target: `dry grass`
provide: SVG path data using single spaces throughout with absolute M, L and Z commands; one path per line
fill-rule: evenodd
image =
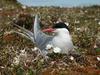
M 22 8 L 16 5 L 12 5 L 13 8 L 7 7 L 3 7 L 2 5 L 0 12 L 0 55 L 0 75 L 74 75 L 100 75 L 100 61 L 97 60 L 97 57 L 100 57 L 100 42 L 98 42 L 99 44 L 96 43 L 96 41 L 100 41 L 100 23 L 99 25 L 100 19 L 100 6 L 95 6 L 79 8 L 68 8 L 50 7 L 28 7 L 25 9 Z M 58 18 L 61 18 L 64 22 L 68 22 L 70 24 L 69 26 L 70 30 L 73 40 L 75 46 L 78 47 L 75 49 L 81 53 L 81 56 L 74 56 L 74 60 L 70 60 L 70 56 L 66 55 L 58 55 L 52 54 L 50 55 L 48 60 L 46 61 L 41 55 L 37 55 L 39 54 L 38 51 L 34 51 L 34 46 L 35 46 L 31 41 L 24 38 L 16 34 L 13 34 L 5 35 L 5 33 L 10 31 L 13 30 L 19 30 L 10 23 L 14 20 L 12 19 L 19 20 L 19 17 L 17 17 L 21 14 L 25 14 L 24 18 L 28 20 L 24 20 L 24 21 L 26 25 L 30 25 L 31 21 L 30 20 L 32 19 L 27 18 L 27 15 L 33 15 L 37 13 L 39 14 L 41 18 L 41 23 L 44 25 L 41 27 L 45 28 L 54 24 L 54 22 L 56 22 Z M 98 47 L 96 48 L 93 47 L 97 44 Z M 37 58 L 36 59 L 36 60 L 33 59 Z

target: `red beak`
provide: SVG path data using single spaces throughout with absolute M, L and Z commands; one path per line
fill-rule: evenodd
M 56 30 L 52 28 L 48 28 L 48 29 L 41 30 L 44 32 L 52 32 Z

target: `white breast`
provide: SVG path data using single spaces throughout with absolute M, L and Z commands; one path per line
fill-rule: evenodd
M 67 55 L 69 51 L 73 49 L 73 45 L 71 37 L 69 33 L 66 29 L 60 29 L 62 30 L 58 29 L 57 32 L 58 30 L 58 34 L 53 38 L 53 42 L 52 40 L 54 46 L 57 47 L 61 48 L 62 49 L 61 53 L 67 53 Z

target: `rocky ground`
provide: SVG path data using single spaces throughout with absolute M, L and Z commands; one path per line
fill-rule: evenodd
M 79 8 L 79 7 L 74 8 L 70 8 L 50 7 L 27 7 L 22 5 L 15 0 L 11 0 L 5 1 L 7 0 L 1 0 L 0 11 L 0 75 L 74 75 L 100 75 L 100 6 L 95 5 L 93 6 L 87 7 L 83 7 Z M 53 53 L 52 54 L 48 54 L 49 57 L 46 61 L 44 58 L 38 51 L 38 50 L 32 42 L 24 37 L 21 36 L 15 33 L 10 34 L 11 31 L 16 31 L 20 30 L 18 28 L 14 26 L 12 22 L 14 22 L 21 26 L 22 26 L 31 31 L 31 28 L 33 24 L 34 15 L 38 13 L 40 15 L 41 19 L 42 28 L 45 28 L 53 25 L 59 18 L 61 19 L 69 25 L 70 32 L 72 36 L 74 45 L 75 45 L 75 49 L 81 54 L 80 56 L 74 55 L 57 54 Z

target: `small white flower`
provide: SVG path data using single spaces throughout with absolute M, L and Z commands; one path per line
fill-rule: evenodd
M 54 65 L 55 61 L 53 61 L 49 64 Z
M 58 18 L 57 22 L 56 23 L 62 22 L 61 18 Z
M 61 49 L 57 47 L 56 46 L 53 50 L 54 53 L 60 53 L 61 51 Z
M 6 67 L 3 66 L 0 66 L 2 69 Z
M 52 48 L 54 47 L 50 44 L 49 43 L 46 47 L 47 50 Z
M 20 53 L 25 53 L 25 49 L 24 49 L 20 51 L 22 52 Z
M 26 6 L 23 5 L 22 8 L 25 9 L 26 9 Z
M 20 60 L 19 57 L 20 56 L 18 56 L 14 58 L 13 64 L 18 65 Z
M 4 9 L 0 8 L 0 12 L 1 11 Z
M 79 24 L 80 23 L 79 19 L 77 22 L 76 19 L 74 23 Z
M 67 22 L 64 23 L 68 26 L 69 26 L 69 23 Z
M 24 48 L 23 50 L 21 50 L 20 56 L 26 56 L 27 54 L 27 53 Z
M 13 18 L 13 20 L 16 20 L 16 18 Z
M 76 28 L 77 31 L 80 31 L 82 29 L 80 28 Z
M 97 57 L 97 60 L 100 61 L 100 57 Z
M 89 11 L 86 10 L 83 12 L 87 13 Z
M 72 56 L 70 56 L 70 60 L 74 60 L 74 57 Z
M 95 43 L 94 48 L 97 48 L 97 45 Z
M 97 21 L 100 19 L 96 18 L 93 20 Z
M 98 23 L 100 26 L 100 21 Z
M 37 51 L 38 49 L 39 48 L 36 47 L 32 48 L 32 51 Z
M 9 18 L 10 16 L 11 15 L 6 16 Z

